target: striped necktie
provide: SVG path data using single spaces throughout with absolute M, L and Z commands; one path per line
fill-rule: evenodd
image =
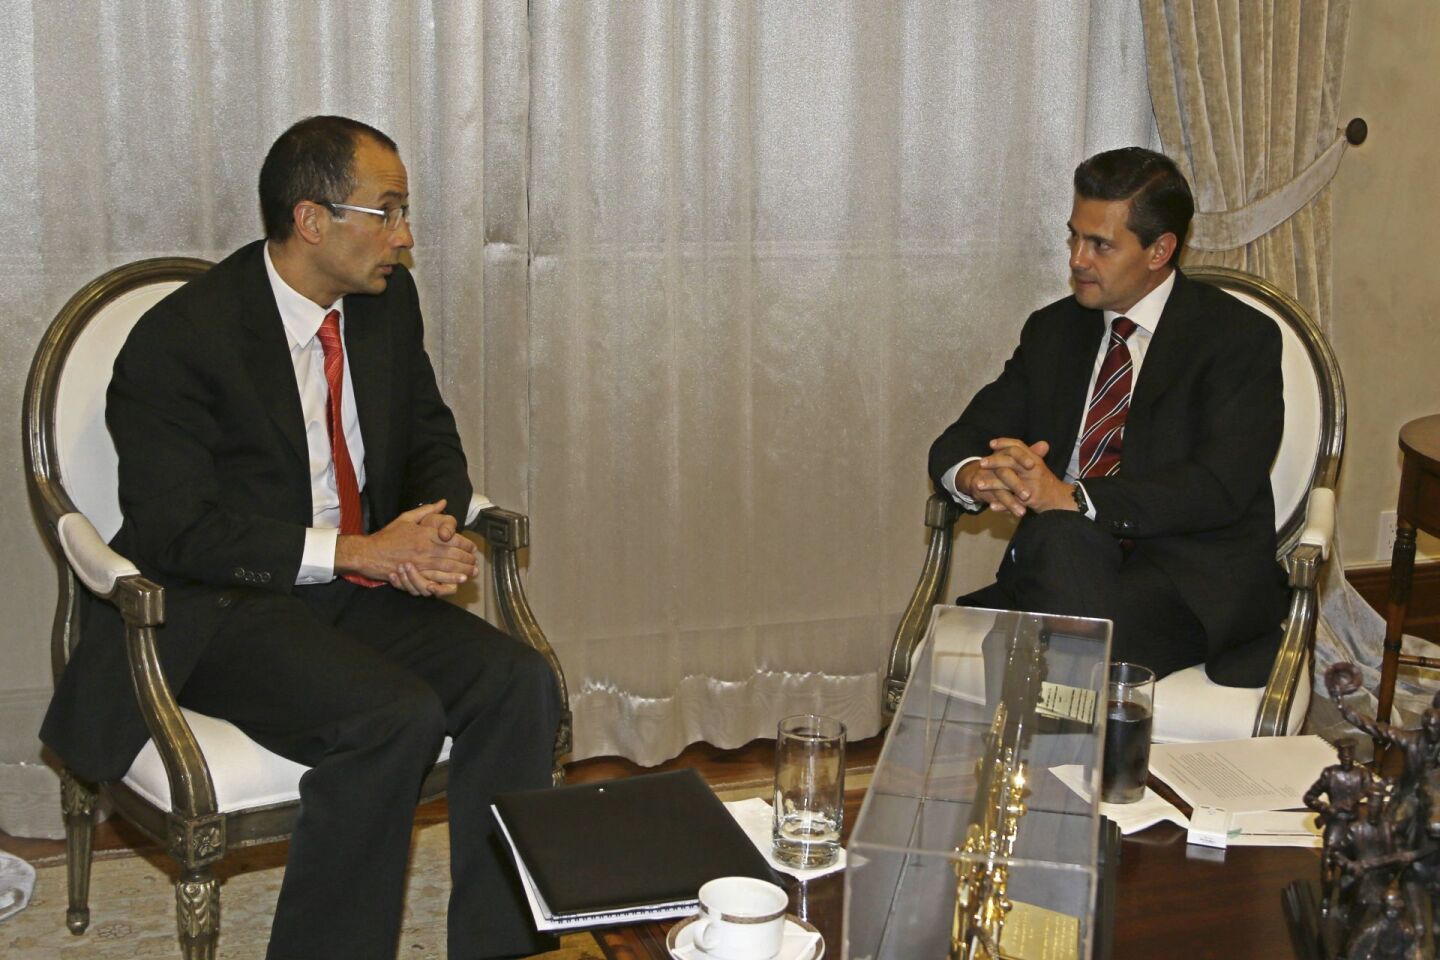
M 1080 442 L 1079 479 L 1116 475 L 1120 467 L 1124 429 L 1131 398 L 1132 380 L 1132 360 L 1126 340 L 1138 327 L 1131 319 L 1121 316 L 1113 320 L 1107 352 L 1103 360 L 1087 410 Z

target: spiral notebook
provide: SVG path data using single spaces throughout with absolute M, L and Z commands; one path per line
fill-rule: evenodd
M 696 911 L 698 887 L 716 877 L 741 875 L 778 882 L 765 859 L 698 773 L 685 770 L 496 796 L 492 810 L 513 854 L 539 930 L 551 930 L 620 924 L 687 915 Z

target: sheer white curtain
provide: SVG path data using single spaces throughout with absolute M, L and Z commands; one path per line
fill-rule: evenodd
M 463 411 L 467 442 L 480 449 L 479 405 L 465 396 L 480 362 L 483 9 L 442 0 L 382 4 L 323 0 L 256 5 L 228 0 L 92 0 L 82 3 L 8 1 L 0 5 L 11 37 L 0 79 L 6 110 L 0 114 L 0 169 L 7 185 L 3 200 L 12 240 L 3 256 L 24 265 L 8 286 L 7 327 L 18 365 L 27 359 L 42 330 L 70 293 L 103 270 L 140 257 L 183 254 L 217 258 L 261 234 L 254 186 L 265 150 L 284 127 L 310 113 L 344 113 L 371 123 L 395 137 L 410 170 L 418 244 L 413 257 L 428 313 L 431 349 Z M 23 369 L 5 384 L 17 408 Z M 5 445 L 6 455 L 19 459 L 18 443 Z
M 1152 139 L 1140 18 L 1132 0 L 1018 5 L 945 0 L 903 3 L 584 3 L 532 0 L 527 30 L 507 34 L 525 52 L 503 57 L 504 77 L 487 72 L 487 179 L 502 163 L 516 189 L 486 206 L 486 476 L 490 495 L 532 514 L 530 581 L 536 606 L 570 676 L 577 756 L 620 754 L 652 764 L 701 739 L 726 747 L 772 734 L 777 716 L 811 709 L 844 718 L 853 737 L 877 732 L 879 681 L 892 631 L 923 557 L 924 453 L 930 441 L 1007 356 L 1026 312 L 1067 290 L 1063 240 L 1073 165 L 1093 150 Z M 989 535 L 961 536 L 956 579 L 976 586 L 991 574 L 1005 530 L 992 524 Z
M 482 490 L 532 515 L 531 598 L 571 677 L 578 757 L 612 752 L 655 763 L 700 738 L 728 747 L 771 732 L 778 715 L 811 708 L 842 716 L 857 737 L 877 730 L 880 665 L 923 552 L 924 448 L 1009 351 L 1025 313 L 1066 290 L 1062 242 L 1073 164 L 1093 150 L 1152 139 L 1139 13 L 1132 0 L 1072 0 L 1041 5 L 942 0 L 844 3 L 290 0 L 259 5 L 232 0 L 0 0 L 8 41 L 0 66 L 0 212 L 7 227 L 0 390 L 18 412 L 28 361 L 47 323 L 72 292 L 104 270 L 147 255 L 220 256 L 260 233 L 253 185 L 266 147 L 289 122 L 315 112 L 349 113 L 393 134 L 410 169 L 419 248 L 413 253 L 433 352 Z M 47 646 L 55 583 L 23 494 L 18 415 L 0 420 L 0 455 L 7 469 L 0 528 L 13 552 L 5 583 L 0 762 L 29 758 L 50 685 Z M 959 542 L 956 585 L 978 584 L 990 573 L 1006 530 L 992 526 Z
M 0 0 L 6 47 L 0 65 L 0 219 L 6 226 L 0 304 L 5 361 L 0 366 L 0 459 L 7 482 L 0 490 L 0 537 L 7 546 L 6 574 L 0 593 L 6 626 L 0 647 L 0 828 L 30 836 L 58 830 L 58 802 L 36 787 L 37 731 L 51 688 L 48 646 L 57 577 L 32 519 L 24 489 L 19 410 L 29 361 L 46 326 L 72 293 L 105 270 L 145 256 L 191 255 L 216 258 L 261 235 L 255 186 L 262 155 L 278 133 L 301 116 L 321 112 L 349 113 L 393 134 L 410 169 L 419 246 L 413 255 L 427 313 L 430 344 L 475 461 L 483 461 L 480 412 L 482 236 L 484 18 L 524 2 L 483 7 L 444 0 L 376 3 L 309 0 L 257 4 L 232 0 Z

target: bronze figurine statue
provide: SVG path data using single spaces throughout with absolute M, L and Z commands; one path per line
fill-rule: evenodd
M 1359 672 L 1350 664 L 1335 664 L 1326 672 L 1325 679 L 1327 690 L 1342 716 L 1350 723 L 1377 741 L 1401 751 L 1404 761 L 1395 794 L 1397 805 L 1394 818 L 1402 827 L 1409 843 L 1418 845 L 1422 834 L 1434 830 L 1433 835 L 1440 836 L 1440 825 L 1432 825 L 1431 781 L 1435 779 L 1440 768 L 1440 693 L 1435 694 L 1430 708 L 1424 711 L 1419 729 L 1410 730 L 1359 715 L 1345 703 L 1343 697 L 1359 688 Z
M 1290 885 L 1284 898 L 1297 954 L 1304 960 L 1436 960 L 1435 901 L 1440 895 L 1440 694 L 1436 694 L 1417 728 L 1409 729 L 1358 714 L 1344 699 L 1361 688 L 1362 673 L 1351 663 L 1333 664 L 1324 675 L 1325 687 L 1343 717 L 1354 727 L 1401 754 L 1404 764 L 1397 777 L 1387 777 L 1354 762 L 1355 742 L 1347 739 L 1336 743 L 1338 763 L 1325 768 L 1303 798 L 1323 828 L 1320 894 L 1305 882 Z
M 1341 876 L 1340 859 L 1349 848 L 1350 826 L 1358 819 L 1362 800 L 1373 778 L 1367 768 L 1354 764 L 1355 741 L 1346 737 L 1335 744 L 1341 762 L 1325 768 L 1302 799 L 1306 807 L 1316 811 L 1319 824 L 1323 827 L 1323 847 L 1321 869 L 1322 896 L 1321 913 L 1328 916 L 1336 882 Z M 1327 800 L 1320 800 L 1321 794 L 1326 794 Z
M 1413 857 L 1399 846 L 1398 833 L 1393 822 L 1387 815 L 1387 785 L 1377 781 L 1367 789 L 1365 805 L 1366 815 L 1350 826 L 1347 847 L 1338 858 L 1344 872 L 1355 879 L 1349 883 L 1341 882 L 1342 899 L 1349 901 L 1351 922 L 1376 915 L 1383 906 L 1385 892 L 1398 876 L 1401 866 Z
M 1383 911 L 1356 933 L 1345 954 L 1345 960 L 1422 960 L 1420 949 L 1420 938 L 1414 925 L 1405 916 L 1406 900 L 1395 885 L 1386 889 Z

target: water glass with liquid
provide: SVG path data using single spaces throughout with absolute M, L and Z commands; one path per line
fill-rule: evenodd
M 843 821 L 845 726 L 839 720 L 819 715 L 807 714 L 787 717 L 778 723 L 775 754 L 773 850 L 776 859 L 789 866 L 808 869 L 829 866 L 838 858 Z
M 1102 775 L 1102 801 L 1109 803 L 1131 803 L 1143 799 L 1148 772 L 1148 762 L 1153 724 L 1154 674 L 1150 669 L 1133 663 L 1117 662 L 1110 664 L 1107 688 L 1107 713 Z

